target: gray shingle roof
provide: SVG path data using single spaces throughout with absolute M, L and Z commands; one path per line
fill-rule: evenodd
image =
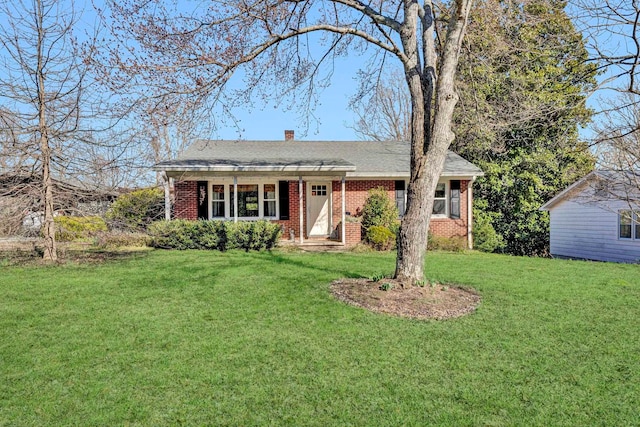
M 348 177 L 409 177 L 409 144 L 405 142 L 351 141 L 291 141 L 199 140 L 194 143 L 177 159 L 158 163 L 153 169 L 171 172 L 232 172 L 236 171 L 245 172 L 275 171 L 290 172 L 334 171 L 343 173 Z M 453 152 L 448 151 L 442 176 L 480 176 L 484 173 L 477 167 Z

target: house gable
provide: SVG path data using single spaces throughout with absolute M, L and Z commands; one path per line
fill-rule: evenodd
M 550 211 L 550 251 L 553 256 L 603 261 L 624 262 L 640 262 L 640 209 L 639 200 L 634 193 L 635 189 L 626 185 L 625 179 L 615 180 L 625 174 L 602 171 L 594 171 L 569 187 L 548 202 L 541 209 Z

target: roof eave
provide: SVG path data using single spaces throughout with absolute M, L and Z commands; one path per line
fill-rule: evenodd
M 550 211 L 554 206 L 562 201 L 577 188 L 580 186 L 599 171 L 593 171 L 588 174 L 571 185 L 559 193 L 540 207 L 539 210 L 542 211 Z

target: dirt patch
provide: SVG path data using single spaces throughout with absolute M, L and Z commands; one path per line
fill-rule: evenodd
M 458 317 L 473 312 L 481 301 L 480 295 L 474 290 L 459 286 L 436 284 L 428 284 L 424 286 L 410 286 L 402 289 L 401 284 L 391 279 L 384 279 L 377 282 L 364 278 L 356 279 L 342 279 L 335 281 L 331 284 L 331 292 L 340 301 L 376 312 L 418 319 L 435 319 L 440 320 Z
M 98 264 L 113 261 L 133 259 L 147 256 L 149 248 L 123 248 L 111 250 L 91 249 L 68 249 L 62 244 L 58 249 L 58 260 L 53 265 L 70 264 Z M 41 247 L 34 250 L 0 250 L 0 266 L 45 266 L 53 264 L 43 261 L 42 257 L 43 251 Z

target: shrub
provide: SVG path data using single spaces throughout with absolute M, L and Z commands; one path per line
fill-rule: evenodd
M 253 250 L 258 250 L 270 249 L 274 247 L 281 235 L 282 231 L 281 227 L 277 224 L 271 223 L 264 220 L 248 222 L 227 223 L 227 229 L 229 237 L 229 249 L 241 249 L 246 251 Z
M 224 251 L 228 249 L 257 250 L 271 249 L 276 245 L 281 233 L 281 226 L 267 221 L 243 222 L 234 223 L 232 222 L 200 220 L 196 221 L 184 220 L 175 220 L 171 221 L 158 221 L 151 224 L 147 229 L 150 236 L 150 246 L 159 248 L 183 250 L 188 249 L 203 249 Z
M 428 250 L 438 250 L 456 252 L 462 252 L 466 250 L 468 243 L 466 237 L 445 237 L 435 236 L 429 233 L 428 240 Z
M 484 252 L 492 252 L 499 251 L 506 246 L 503 236 L 496 231 L 492 224 L 493 220 L 501 214 L 488 212 L 473 207 L 473 226 L 474 248 Z
M 56 239 L 62 241 L 71 241 L 79 239 L 88 238 L 96 235 L 97 233 L 107 231 L 107 226 L 105 222 L 102 218 L 94 216 L 57 216 L 53 218 L 56 228 Z
M 106 248 L 108 249 L 126 247 L 141 247 L 148 246 L 150 238 L 147 234 L 134 232 L 107 232 L 99 232 L 95 238 L 95 245 L 101 248 Z
M 390 228 L 398 219 L 398 211 L 394 203 L 390 198 L 386 190 L 382 186 L 374 189 L 370 190 L 367 198 L 362 209 L 362 227 L 366 230 L 373 226 L 380 226 Z
M 148 225 L 164 216 L 164 194 L 162 190 L 158 188 L 152 188 L 138 190 L 119 196 L 106 213 L 106 217 L 110 229 L 133 231 L 144 231 Z
M 396 235 L 388 228 L 383 226 L 371 226 L 367 231 L 367 240 L 372 247 L 377 250 L 389 250 L 393 248 L 395 244 L 396 239 Z
M 195 249 L 195 245 L 192 239 L 192 224 L 195 221 L 182 220 L 181 219 L 170 221 L 158 221 L 153 223 L 148 226 L 147 231 L 150 237 L 150 246 L 159 248 L 184 250 L 189 249 Z

